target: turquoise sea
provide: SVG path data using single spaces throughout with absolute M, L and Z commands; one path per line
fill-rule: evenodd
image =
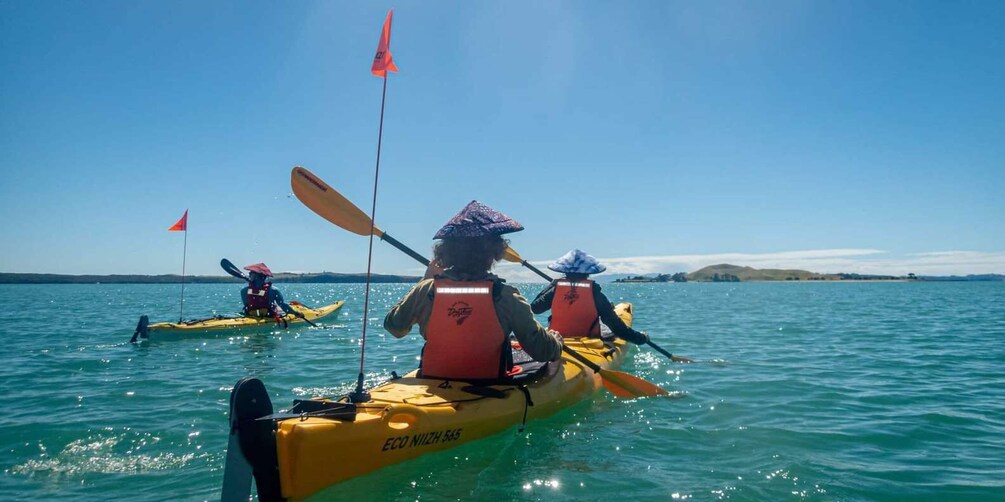
M 555 416 L 501 434 L 354 479 L 324 493 L 323 498 L 358 500 L 761 500 L 1005 500 L 1005 283 L 691 283 L 687 284 L 610 284 L 603 287 L 613 301 L 632 301 L 636 307 L 636 325 L 673 353 L 707 361 L 689 365 L 672 363 L 648 348 L 635 349 L 623 369 L 677 392 L 677 398 L 619 400 L 604 392 Z M 234 337 L 209 337 L 138 344 L 127 343 L 140 314 L 149 314 L 152 321 L 178 320 L 177 285 L 93 285 L 0 285 L 4 308 L 0 315 L 0 469 L 0 500 L 218 500 L 227 442 L 229 390 L 239 378 L 253 374 L 264 381 L 280 409 L 296 398 L 347 393 L 359 371 L 363 285 L 279 285 L 285 296 L 313 306 L 346 299 L 346 308 L 325 326 Z M 384 313 L 411 285 L 375 285 L 366 348 L 366 376 L 370 385 L 413 368 L 422 342 L 417 335 L 398 341 L 379 328 Z M 237 311 L 239 285 L 187 285 L 185 318 Z M 520 286 L 531 298 L 543 285 Z

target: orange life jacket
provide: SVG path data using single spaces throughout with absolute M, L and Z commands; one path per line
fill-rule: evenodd
M 551 316 L 549 328 L 559 332 L 565 337 L 600 337 L 599 315 L 593 297 L 593 280 L 575 280 L 561 279 L 557 281 L 551 308 Z
M 434 296 L 432 310 L 425 332 L 426 341 L 423 350 L 420 370 L 422 377 L 465 380 L 494 379 L 505 377 L 511 358 L 508 339 L 499 322 L 494 304 L 492 281 L 471 282 L 436 279 L 434 283 Z

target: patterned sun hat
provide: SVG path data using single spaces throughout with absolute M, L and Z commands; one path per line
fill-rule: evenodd
M 498 235 L 520 231 L 524 229 L 522 225 L 512 218 L 477 201 L 473 200 L 468 204 L 455 216 L 435 234 L 434 239 L 442 239 L 448 237 L 476 237 L 492 235 Z
M 273 274 L 269 268 L 263 263 L 257 263 L 245 266 L 244 269 L 249 271 L 258 273 L 267 277 L 273 276 Z
M 573 249 L 546 267 L 556 272 L 563 273 L 593 274 L 600 273 L 606 270 L 606 266 L 600 264 L 596 258 L 578 249 Z

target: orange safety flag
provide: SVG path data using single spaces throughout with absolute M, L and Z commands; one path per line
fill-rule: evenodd
M 378 46 L 371 69 L 372 74 L 376 76 L 386 78 L 387 71 L 398 72 L 398 69 L 394 62 L 389 48 L 390 42 L 390 35 L 393 12 L 390 8 L 386 18 L 379 41 Z
M 188 210 L 186 209 L 182 217 L 172 226 L 167 231 L 187 231 L 187 222 Z

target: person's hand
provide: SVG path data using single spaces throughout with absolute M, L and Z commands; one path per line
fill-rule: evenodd
M 430 262 L 424 275 L 422 279 L 429 279 L 444 272 L 442 265 L 438 259 L 435 259 Z
M 643 335 L 643 340 L 637 345 L 642 345 L 647 344 L 650 340 L 649 334 L 645 332 L 641 332 L 642 337 Z
M 547 328 L 547 332 L 561 344 L 564 345 L 564 339 L 562 335 L 557 331 Z

